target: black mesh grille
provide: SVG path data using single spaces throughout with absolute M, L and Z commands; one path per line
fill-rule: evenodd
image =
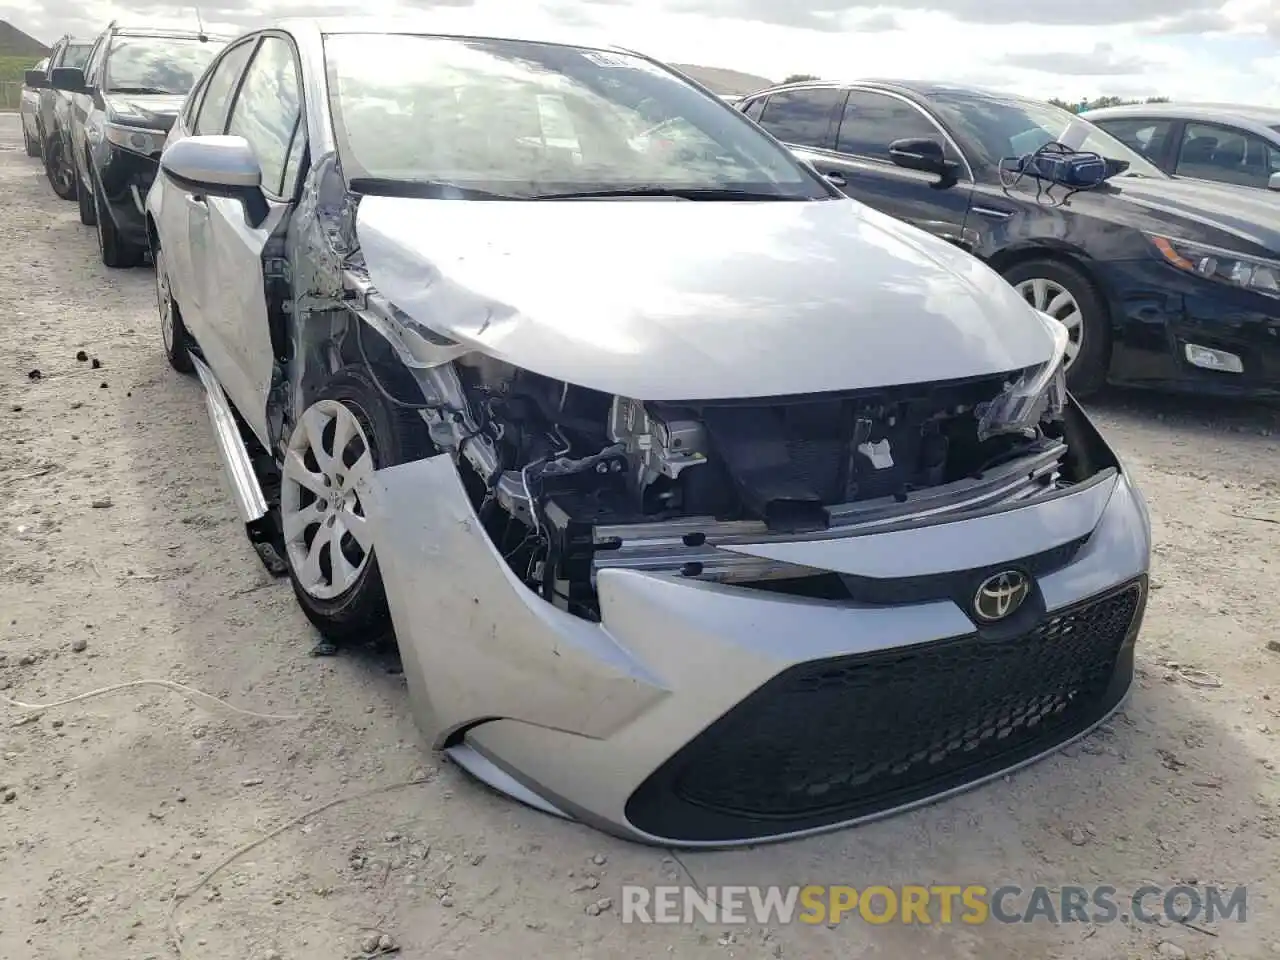
M 1141 582 L 1070 610 L 1052 615 L 1028 633 L 1009 639 L 987 640 L 974 635 L 891 651 L 805 663 L 776 677 L 681 750 L 636 792 L 627 810 L 640 829 L 675 839 L 730 839 L 716 832 L 762 836 L 853 819 L 944 792 L 1034 755 L 1089 725 L 1127 689 L 1133 651 L 1124 642 L 1143 601 Z

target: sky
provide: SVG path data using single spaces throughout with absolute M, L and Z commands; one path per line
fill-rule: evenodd
M 354 14 L 429 15 L 450 30 L 453 23 L 530 32 L 576 30 L 673 62 L 735 69 L 777 80 L 795 72 L 835 79 L 874 77 L 958 82 L 1072 101 L 1104 95 L 1280 105 L 1280 0 L 897 0 L 888 4 L 877 0 L 365 0 L 359 5 L 332 0 L 206 0 L 200 9 L 206 29 L 237 32 L 281 17 Z M 0 0 L 0 17 L 49 44 L 65 32 L 92 38 L 112 17 L 132 24 L 193 26 L 194 9 L 148 0 L 43 0 Z

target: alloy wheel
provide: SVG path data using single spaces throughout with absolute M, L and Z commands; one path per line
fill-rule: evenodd
M 69 192 L 73 184 L 75 173 L 68 159 L 66 151 L 56 142 L 52 148 L 52 156 L 50 160 L 50 166 L 57 190 L 60 195 Z
M 350 408 L 335 400 L 320 400 L 307 409 L 291 436 L 282 470 L 281 521 L 291 567 L 301 588 L 314 598 L 327 601 L 339 596 L 355 585 L 372 557 L 372 538 L 357 485 L 370 478 L 375 467 L 364 429 Z
M 164 258 L 163 249 L 157 249 L 154 254 L 157 304 L 164 346 L 169 354 L 173 354 L 174 344 L 173 306 Z
M 1042 278 L 1030 278 L 1015 284 L 1015 290 L 1034 308 L 1053 317 L 1067 329 L 1068 341 L 1065 352 L 1065 369 L 1069 369 L 1080 352 L 1084 338 L 1084 318 L 1079 305 L 1073 295 L 1061 284 L 1056 281 Z

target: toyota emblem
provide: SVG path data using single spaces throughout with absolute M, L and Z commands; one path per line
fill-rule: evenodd
M 1017 570 L 1008 570 L 996 574 L 983 581 L 976 592 L 973 603 L 974 613 L 979 620 L 986 622 L 994 622 L 1002 620 L 1014 613 L 1022 604 L 1030 593 L 1031 584 L 1027 576 Z

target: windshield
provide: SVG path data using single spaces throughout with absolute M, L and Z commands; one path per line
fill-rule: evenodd
M 570 193 L 672 190 L 752 193 L 791 199 L 828 198 L 831 194 L 791 156 L 720 99 L 705 94 L 660 67 L 638 56 L 554 44 L 413 35 L 337 34 L 324 38 L 332 109 L 347 177 L 441 183 L 504 197 L 528 198 Z
M 87 61 L 88 56 L 92 49 L 93 43 L 69 43 L 64 54 L 62 66 L 68 68 L 83 69 Z
M 222 47 L 222 42 L 166 37 L 141 37 L 125 36 L 114 39 L 107 61 L 104 93 L 144 93 L 186 95 Z
M 929 98 L 942 118 L 980 153 L 978 159 L 988 167 L 997 168 L 1002 158 L 1021 156 L 1035 151 L 1049 142 L 1058 141 L 1072 149 L 1096 153 L 1107 159 L 1128 162 L 1127 174 L 1164 179 L 1166 175 L 1147 160 L 1117 139 L 1085 119 L 1050 104 L 1018 99 L 958 93 L 938 93 Z

